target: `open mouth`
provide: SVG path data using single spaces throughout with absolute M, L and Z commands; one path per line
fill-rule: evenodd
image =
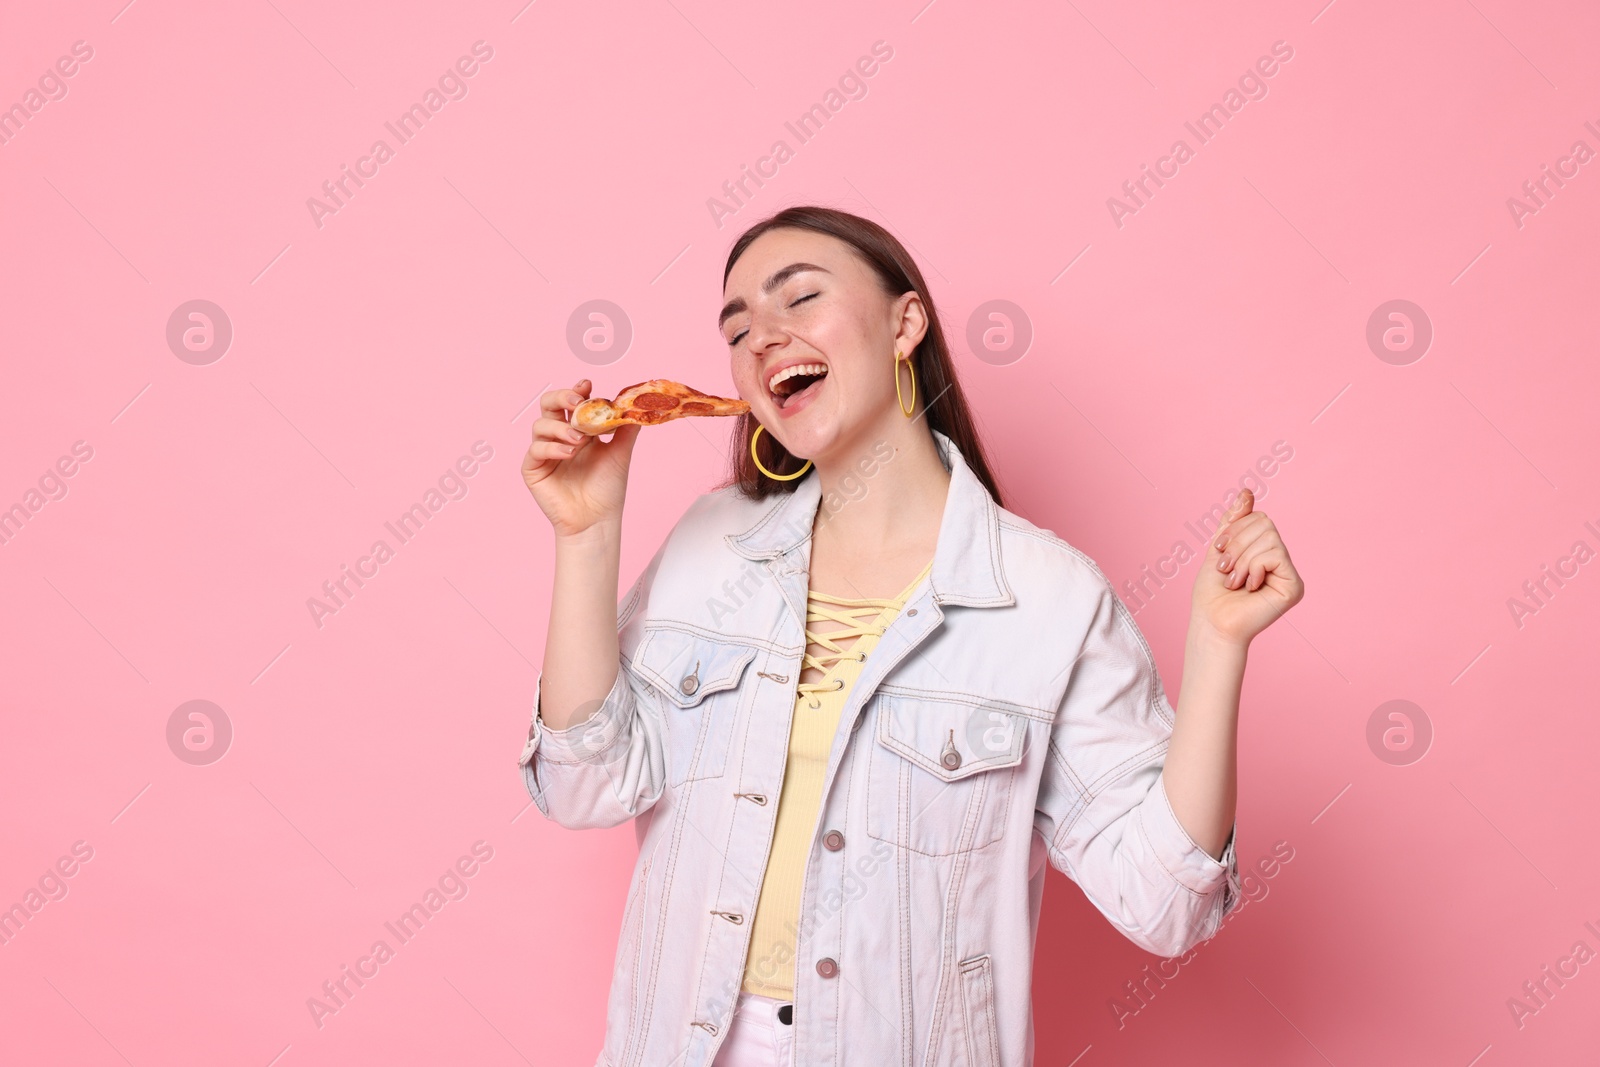
M 815 390 L 828 373 L 827 367 L 819 363 L 790 366 L 778 372 L 768 383 L 769 390 L 780 408 L 787 407 L 798 398 Z

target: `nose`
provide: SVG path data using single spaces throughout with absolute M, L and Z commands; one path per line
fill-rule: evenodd
M 751 317 L 743 343 L 753 355 L 760 359 L 770 354 L 774 349 L 782 346 L 787 341 L 787 334 L 767 317 L 761 307 L 758 306 L 751 311 Z

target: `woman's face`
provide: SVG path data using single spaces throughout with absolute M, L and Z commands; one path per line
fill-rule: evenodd
M 834 454 L 848 463 L 890 415 L 900 419 L 893 376 L 895 351 L 909 356 L 927 329 L 920 300 L 914 292 L 891 298 L 883 290 L 874 271 L 842 240 L 807 230 L 780 227 L 756 239 L 734 265 L 725 285 L 721 334 L 730 347 L 731 377 L 739 395 L 751 404 L 752 416 L 792 454 L 826 465 Z

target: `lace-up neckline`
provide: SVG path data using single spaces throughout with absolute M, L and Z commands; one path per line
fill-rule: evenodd
M 830 620 L 844 625 L 820 634 L 807 627 L 805 633 L 808 643 L 801 670 L 812 667 L 831 675 L 842 662 L 866 660 L 866 650 L 860 646 L 874 644 L 886 631 L 886 624 L 904 603 L 911 592 L 931 570 L 931 561 L 895 598 L 844 598 L 813 590 L 808 593 L 807 624 Z M 815 709 L 821 706 L 816 694 L 844 689 L 846 682 L 841 678 L 824 677 L 820 682 L 799 682 L 796 693 L 811 696 L 809 707 Z M 814 656 L 809 649 L 814 642 L 828 650 Z M 839 643 L 838 638 L 867 639 L 853 641 L 849 649 Z

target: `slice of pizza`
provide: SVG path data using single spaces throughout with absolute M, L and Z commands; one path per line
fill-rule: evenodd
M 590 397 L 572 410 L 571 425 L 588 435 L 599 435 L 629 424 L 654 425 L 686 416 L 732 416 L 747 413 L 750 409 L 749 402 L 706 394 L 672 380 L 656 379 L 625 387 L 614 400 Z

